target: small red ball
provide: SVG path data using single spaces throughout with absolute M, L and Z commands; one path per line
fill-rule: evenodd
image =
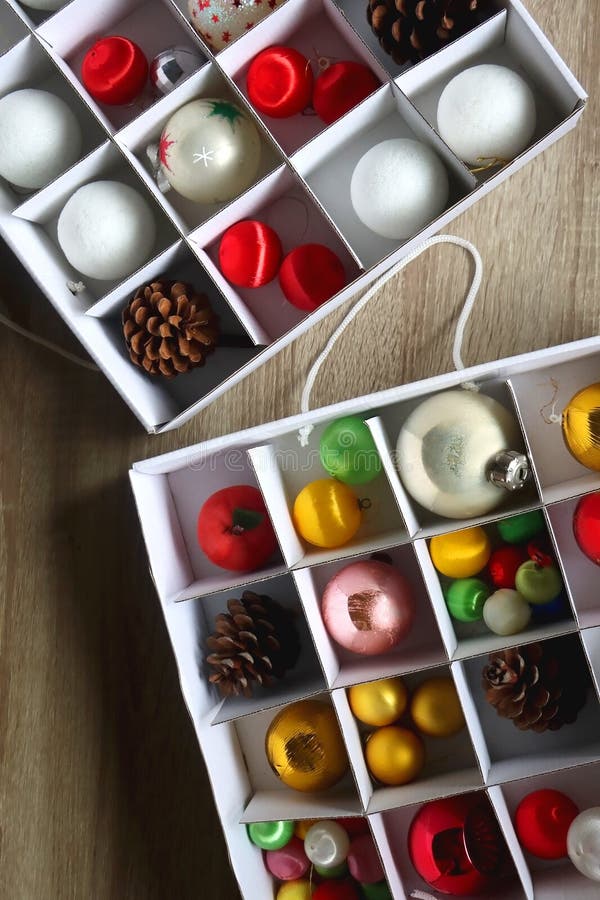
M 260 491 L 252 485 L 234 485 L 217 491 L 206 500 L 199 513 L 197 524 L 197 536 L 200 547 L 212 563 L 229 571 L 249 572 L 257 570 L 266 563 L 276 550 L 277 544 L 275 533 Z
M 529 559 L 527 552 L 522 548 L 515 545 L 508 545 L 496 549 L 492 554 L 488 563 L 488 570 L 492 583 L 498 588 L 504 588 L 515 589 L 516 572 L 521 565 Z
M 326 881 L 317 887 L 312 896 L 312 900 L 360 900 L 360 895 L 356 886 L 351 881 Z
M 515 816 L 515 829 L 521 845 L 534 856 L 544 859 L 559 859 L 567 856 L 567 836 L 571 823 L 579 813 L 578 807 L 567 795 L 552 789 L 542 789 L 531 793 L 524 797 L 517 808 Z
M 301 113 L 311 102 L 314 78 L 310 64 L 306 57 L 293 48 L 276 45 L 267 48 L 259 53 L 251 62 L 247 75 L 247 88 L 250 101 L 262 114 L 275 118 L 285 118 Z
M 307 311 L 312 311 L 328 300 L 346 285 L 346 275 L 341 261 L 331 249 L 321 244 L 305 244 L 297 247 L 286 256 L 279 271 L 279 282 L 286 299 L 297 308 Z
M 595 565 L 600 565 L 600 491 L 583 497 L 579 500 L 574 514 L 573 525 L 575 538 L 580 549 Z
M 102 37 L 87 51 L 82 64 L 82 80 L 86 89 L 95 100 L 106 105 L 129 105 L 142 93 L 147 81 L 149 68 L 148 63 L 141 48 L 131 40 L 121 36 Z
M 328 125 L 334 122 L 376 90 L 379 86 L 379 81 L 370 69 L 363 64 L 351 61 L 343 61 L 328 66 L 316 79 L 313 95 L 313 106 L 320 119 Z
M 222 273 L 230 282 L 240 287 L 257 288 L 270 282 L 277 274 L 283 253 L 280 240 L 276 232 L 269 226 L 257 220 L 244 220 L 233 225 L 224 232 L 219 247 L 219 262 Z

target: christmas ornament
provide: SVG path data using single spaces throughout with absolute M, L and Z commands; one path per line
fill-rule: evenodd
M 299 309 L 311 312 L 343 289 L 346 284 L 346 275 L 341 259 L 327 246 L 313 243 L 301 245 L 293 249 L 284 259 L 279 272 L 279 284 L 287 301 Z
M 198 293 L 190 284 L 168 280 L 158 280 L 139 287 L 134 296 L 122 312 L 123 333 L 131 361 L 149 374 L 171 378 L 205 364 L 206 359 L 214 350 L 218 342 L 219 334 L 218 319 L 211 308 L 206 295 Z
M 351 837 L 356 837 L 361 835 L 370 833 L 369 829 L 369 825 L 365 817 L 345 817 L 337 820 L 339 824 L 343 827 Z
M 429 548 L 433 564 L 440 573 L 452 578 L 467 578 L 480 572 L 486 566 L 491 554 L 491 545 L 488 535 L 482 527 L 476 526 L 447 534 L 434 536 L 430 542 Z
M 295 528 L 302 538 L 312 545 L 327 548 L 335 548 L 343 546 L 353 538 L 360 526 L 362 517 L 360 502 L 351 489 L 341 482 L 330 479 L 320 479 L 307 484 L 297 496 L 293 508 L 293 520 Z
M 247 74 L 247 90 L 250 101 L 257 110 L 267 116 L 274 118 L 286 118 L 301 113 L 311 102 L 314 79 L 310 64 L 305 56 L 293 48 L 274 44 L 256 55 L 251 62 Z
M 552 564 L 543 566 L 530 559 L 522 564 L 519 568 L 516 575 L 516 588 L 529 604 L 541 605 L 550 602 L 558 596 L 563 589 L 563 582 L 558 568 Z
M 600 491 L 583 497 L 578 501 L 573 518 L 573 527 L 575 539 L 580 550 L 596 565 L 600 565 Z
M 312 900 L 361 900 L 358 890 L 354 883 L 347 881 L 339 882 L 329 881 L 317 886 L 312 896 Z
M 308 831 L 304 843 L 304 848 L 306 855 L 311 863 L 326 870 L 339 868 L 345 861 L 350 847 L 350 839 L 346 831 L 336 821 L 321 820 Z
M 517 544 L 524 543 L 530 540 L 541 532 L 545 530 L 545 520 L 543 514 L 540 510 L 533 510 L 528 512 L 522 513 L 500 520 L 496 524 L 500 537 L 509 544 Z
M 455 686 L 451 677 L 431 677 L 419 685 L 413 694 L 410 707 L 411 718 L 418 729 L 423 733 L 432 737 L 449 737 L 459 732 L 465 726 L 465 719 Z
M 20 189 L 35 190 L 45 186 L 78 160 L 81 151 L 82 135 L 79 122 L 67 104 L 60 98 L 46 91 L 34 89 L 22 89 L 3 96 L 0 100 L 0 176 Z
M 282 0 L 265 0 L 257 5 L 256 0 L 236 0 L 235 4 L 227 0 L 188 0 L 188 11 L 191 24 L 203 40 L 216 52 L 223 49 L 253 27 L 258 22 L 271 12 Z
M 399 719 L 405 711 L 408 703 L 408 692 L 401 678 L 396 677 L 355 685 L 348 689 L 348 699 L 350 707 L 355 717 L 365 724 L 379 727 L 391 724 Z
M 139 97 L 147 83 L 149 68 L 148 63 L 141 48 L 128 38 L 121 36 L 108 36 L 96 41 L 86 53 L 82 62 L 81 75 L 84 86 L 88 92 L 97 102 L 112 106 L 129 105 Z
M 570 604 L 564 593 L 561 593 L 553 600 L 542 605 L 533 605 L 530 607 L 533 621 L 540 624 L 556 621 L 563 618 L 571 616 Z
M 382 881 L 375 884 L 361 884 L 361 888 L 364 895 L 365 900 L 394 900 L 386 881 Z
M 297 880 L 285 882 L 280 886 L 277 892 L 276 900 L 312 900 L 313 893 L 310 881 L 303 880 Z
M 237 104 L 225 99 L 196 99 L 177 110 L 167 123 L 161 135 L 158 154 L 161 171 L 173 189 L 182 196 L 197 203 L 208 204 L 230 202 L 253 183 L 259 168 L 261 152 L 260 138 L 256 127 L 249 117 Z
M 252 485 L 234 485 L 220 490 L 210 496 L 203 505 L 198 516 L 197 531 L 198 541 L 202 550 L 213 564 L 230 571 L 249 572 L 259 569 L 268 561 L 277 548 L 276 536 L 260 491 Z
M 440 136 L 459 158 L 474 166 L 485 166 L 489 163 L 505 164 L 520 154 L 531 142 L 536 126 L 536 106 L 533 93 L 523 78 L 511 69 L 497 65 L 484 64 L 468 68 L 452 78 L 441 94 L 437 109 L 437 123 Z
M 579 813 L 579 809 L 569 797 L 559 791 L 550 789 L 543 789 L 532 792 L 523 798 L 516 809 L 515 818 L 515 829 L 519 840 L 524 849 L 538 858 L 547 859 L 559 859 L 567 856 L 567 835 L 570 825 Z
M 411 586 L 404 576 L 391 564 L 377 560 L 367 560 L 352 563 L 339 570 L 326 586 L 322 600 L 321 611 L 326 630 L 336 642 L 351 652 L 363 655 L 375 655 L 389 652 L 408 634 L 413 624 L 416 612 L 415 600 Z
M 351 200 L 354 211 L 363 224 L 372 231 L 385 238 L 405 241 L 434 219 L 445 209 L 449 192 L 449 183 L 445 167 L 435 152 L 428 146 L 415 140 L 403 138 L 392 138 L 374 145 L 359 160 L 353 172 L 351 182 Z
M 531 610 L 526 600 L 519 591 L 510 589 L 499 589 L 490 596 L 486 601 L 483 608 L 483 618 L 487 626 L 493 633 L 504 636 L 515 634 L 525 630 L 531 618 Z
M 479 392 L 463 390 L 451 390 L 429 397 L 420 403 L 407 418 L 398 437 L 396 458 L 399 472 L 405 487 L 412 497 L 426 509 L 446 518 L 460 518 L 484 515 L 500 505 L 506 497 L 505 491 L 500 489 L 515 490 L 523 487 L 529 475 L 528 458 L 509 449 L 521 444 L 521 437 L 515 417 L 496 400 Z
M 517 570 L 528 558 L 527 552 L 523 548 L 511 545 L 498 548 L 492 552 L 488 565 L 488 572 L 491 580 L 496 588 L 507 588 L 514 589 Z
M 492 592 L 486 583 L 476 578 L 466 578 L 453 581 L 445 593 L 445 599 L 450 614 L 455 620 L 463 622 L 475 622 L 481 620 L 485 602 Z
M 377 729 L 368 737 L 365 748 L 365 755 L 367 766 L 372 776 L 381 783 L 392 786 L 407 784 L 415 779 L 424 767 L 425 761 L 425 749 L 421 738 L 416 734 L 408 729 L 392 725 Z
M 345 861 L 338 866 L 333 868 L 325 868 L 315 864 L 314 867 L 315 872 L 322 878 L 327 879 L 340 879 L 345 877 L 348 873 L 348 867 Z
M 352 61 L 342 61 L 328 65 L 319 75 L 315 82 L 312 98 L 312 103 L 316 113 L 325 124 L 330 125 L 379 88 L 379 82 L 371 70 L 363 64 Z
M 155 243 L 156 231 L 154 217 L 150 206 L 141 194 L 128 185 L 114 181 L 95 181 L 79 188 L 66 203 L 59 216 L 57 230 L 58 242 L 69 263 L 83 275 L 101 280 L 120 280 L 141 266 L 150 256 Z
M 307 834 L 311 827 L 316 824 L 320 820 L 312 819 L 307 819 L 305 820 L 301 820 L 296 823 L 294 832 L 297 837 L 304 841 Z
M 19 0 L 20 3 L 30 8 L 46 12 L 52 12 L 57 10 L 66 4 L 67 0 Z
M 495 708 L 498 715 L 510 719 L 519 730 L 532 730 L 539 733 L 549 730 L 554 731 L 574 722 L 585 703 L 589 679 L 587 669 L 576 641 L 565 637 L 541 643 L 537 642 L 500 651 L 489 656 L 489 662 L 483 669 L 482 685 L 488 702 Z
M 308 872 L 310 865 L 305 853 L 303 844 L 297 837 L 293 837 L 283 848 L 274 850 L 267 850 L 265 854 L 265 864 L 270 873 L 276 878 L 282 881 L 292 881 L 300 879 Z
M 194 50 L 187 47 L 177 46 L 161 51 L 151 62 L 149 72 L 150 80 L 156 91 L 163 96 L 170 93 L 203 64 L 203 58 Z
M 267 731 L 265 744 L 266 754 L 271 768 L 284 784 L 295 790 L 303 792 L 313 792 L 326 790 L 341 780 L 348 770 L 348 759 L 335 714 L 331 706 L 316 700 L 303 700 L 289 705 L 279 712 L 272 721 Z
M 255 685 L 269 687 L 275 679 L 282 679 L 286 672 L 294 667 L 300 654 L 300 641 L 291 613 L 270 597 L 246 590 L 240 600 L 232 598 L 227 601 L 228 613 L 219 613 L 215 619 L 215 632 L 206 639 L 206 647 L 209 652 L 205 661 L 210 669 L 209 682 L 217 685 L 223 696 L 238 695 L 251 696 Z
M 348 867 L 353 878 L 362 884 L 374 884 L 382 881 L 385 876 L 381 861 L 373 839 L 370 834 L 365 834 L 354 839 L 351 843 L 347 859 Z
M 376 478 L 381 472 L 381 461 L 371 432 L 365 421 L 358 416 L 346 416 L 336 420 L 327 426 L 320 439 L 320 460 L 328 474 L 347 484 L 356 485 L 368 483 Z
M 582 465 L 591 470 L 600 471 L 600 383 L 595 383 L 582 389 L 572 397 L 562 413 L 562 431 L 564 440 L 568 449 L 574 458 Z
M 270 822 L 252 823 L 247 826 L 247 831 L 250 839 L 253 844 L 263 850 L 277 850 L 282 848 L 289 844 L 294 834 L 294 821 L 274 821 Z
M 259 220 L 243 220 L 229 227 L 223 234 L 219 247 L 219 266 L 224 276 L 232 283 L 238 286 L 250 288 L 260 287 L 270 282 L 277 274 L 283 253 L 280 240 L 276 232 L 269 226 Z
M 573 821 L 569 829 L 567 839 L 567 849 L 570 860 L 580 873 L 592 881 L 600 882 L 600 807 L 592 807 L 579 814 Z

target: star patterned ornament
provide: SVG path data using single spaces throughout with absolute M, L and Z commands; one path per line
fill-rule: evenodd
M 188 9 L 190 21 L 199 35 L 211 48 L 215 52 L 219 52 L 246 32 L 278 6 L 284 0 L 188 0 Z

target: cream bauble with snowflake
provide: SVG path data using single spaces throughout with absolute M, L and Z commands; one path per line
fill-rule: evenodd
M 278 6 L 284 0 L 188 0 L 188 11 L 191 23 L 199 35 L 215 52 L 219 52 L 246 32 Z

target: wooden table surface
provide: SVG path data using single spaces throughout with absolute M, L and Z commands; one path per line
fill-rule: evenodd
M 151 581 L 126 475 L 131 461 L 298 411 L 301 388 L 310 363 L 343 313 L 339 310 L 175 434 L 148 438 L 104 377 L 72 365 L 4 330 L 0 332 L 1 434 L 0 503 L 0 899 L 5 900 L 187 900 L 199 897 L 233 900 L 238 896 L 215 814 L 203 763 L 179 690 L 174 662 Z M 464 352 L 470 364 L 596 334 L 600 328 L 598 230 L 598 65 L 599 4 L 587 0 L 530 0 L 528 7 L 593 97 L 578 129 L 464 214 L 449 229 L 479 246 L 485 263 L 485 280 L 469 329 Z M 470 261 L 460 249 L 446 246 L 428 251 L 368 305 L 341 340 L 313 395 L 316 406 L 451 369 L 451 337 L 468 279 Z M 2 268 L 0 293 L 16 320 L 72 349 L 78 349 L 69 332 L 10 260 Z

